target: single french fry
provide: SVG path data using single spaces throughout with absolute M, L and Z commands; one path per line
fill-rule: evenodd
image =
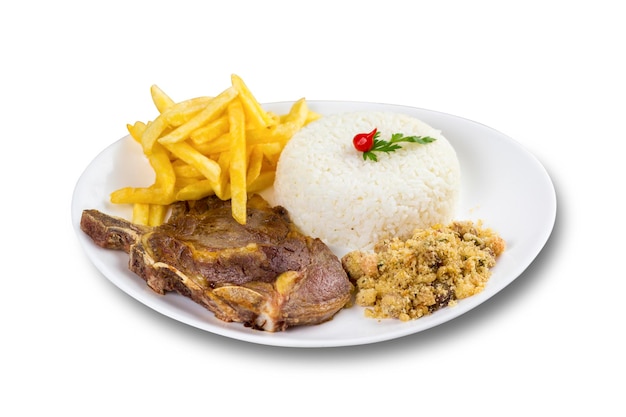
M 278 143 L 286 142 L 287 138 L 286 133 L 283 129 L 278 128 L 283 125 L 280 124 L 268 129 L 267 128 L 253 129 L 246 131 L 247 141 L 248 145 L 256 145 L 263 144 L 279 142 Z
M 175 187 L 175 199 L 179 201 L 178 194 L 182 189 L 194 184 L 198 182 L 206 180 L 207 181 L 202 175 L 201 177 L 195 178 L 177 177 Z
M 309 109 L 304 125 L 306 126 L 308 124 L 313 121 L 320 119 L 322 116 L 321 114 L 314 112 Z
M 279 123 L 280 123 L 281 117 L 281 116 L 277 114 L 270 111 L 268 111 L 267 114 L 268 116 L 271 120 L 272 121 L 270 127 Z
M 187 138 L 191 132 L 195 130 L 218 117 L 228 105 L 238 94 L 237 90 L 233 87 L 229 87 L 209 102 L 206 107 L 187 122 L 181 125 L 171 132 L 170 133 L 159 138 L 159 142 L 163 144 L 172 144 L 181 142 Z
M 176 177 L 173 167 L 166 149 L 160 144 L 156 143 L 152 153 L 148 156 L 149 162 L 155 172 L 156 176 L 154 185 L 160 189 L 169 198 L 173 197 Z
M 248 159 L 248 163 L 246 179 L 246 183 L 249 184 L 255 181 L 258 177 L 261 172 L 262 165 L 264 156 L 263 149 L 257 146 L 252 146 L 250 151 L 250 155 Z
M 261 150 L 266 157 L 275 157 L 279 156 L 283 149 L 283 145 L 279 142 L 272 142 L 270 143 L 259 144 L 253 145 L 256 147 Z
M 294 114 L 296 114 L 298 106 L 300 101 L 305 101 L 305 99 L 303 98 L 295 102 L 292 106 L 289 113 L 285 114 L 279 116 L 279 123 L 284 123 L 294 119 Z M 309 123 L 322 117 L 322 115 L 313 111 L 308 108 L 308 104 L 306 104 L 306 115 L 305 119 L 304 124 L 305 125 Z
M 146 124 L 140 121 L 138 121 L 133 124 L 127 124 L 127 129 L 129 133 L 133 139 L 141 144 L 142 137 L 147 127 Z
M 149 155 L 152 153 L 152 150 L 157 140 L 164 132 L 168 128 L 168 124 L 166 119 L 160 114 L 156 119 L 149 123 L 148 123 L 146 128 L 141 138 L 141 142 L 144 154 Z
M 218 155 L 217 161 L 220 166 L 221 170 L 219 185 L 215 188 L 215 192 L 218 197 L 223 200 L 227 200 L 231 198 L 230 181 L 230 159 L 231 155 L 230 152 L 223 152 Z
M 228 133 L 229 129 L 228 117 L 226 113 L 224 115 L 211 122 L 206 125 L 195 130 L 190 133 L 190 137 L 192 141 L 196 144 L 203 144 L 214 140 L 227 133 Z
M 241 100 L 246 117 L 246 125 L 250 128 L 263 128 L 271 126 L 274 124 L 274 119 L 265 111 L 244 82 L 239 76 L 232 74 L 231 77 L 231 85 L 238 91 L 240 100 Z
M 268 143 L 256 145 L 255 146 L 262 150 L 264 157 L 264 161 L 267 161 L 273 169 L 275 169 L 279 158 L 281 153 L 284 146 L 282 143 L 274 142 L 272 143 Z
M 246 162 L 247 156 L 246 147 L 245 124 L 245 117 L 242 102 L 238 100 L 230 103 L 227 110 L 229 119 L 231 141 L 230 162 L 229 174 L 230 178 L 231 206 L 233 217 L 236 221 L 242 225 L 246 223 L 246 208 L 247 200 L 246 177 Z
M 201 143 L 197 144 L 192 141 L 191 145 L 199 152 L 204 155 L 218 155 L 222 153 L 230 151 L 232 141 L 231 138 L 230 133 L 225 133 L 219 137 L 209 142 Z
M 275 177 L 275 171 L 273 170 L 271 171 L 261 172 L 254 182 L 248 184 L 248 193 L 255 193 L 263 190 L 269 187 L 273 184 Z
M 150 204 L 138 203 L 133 205 L 132 218 L 132 222 L 137 224 L 144 225 L 149 225 L 150 217 L 149 218 L 150 208 Z
M 186 123 L 194 117 L 201 111 L 205 109 L 212 99 L 211 97 L 198 97 L 176 103 L 167 108 L 162 114 L 169 126 L 177 127 Z
M 164 111 L 169 107 L 174 104 L 174 101 L 162 90 L 156 85 L 151 85 L 151 94 L 153 102 L 160 114 Z
M 276 126 L 275 131 L 276 138 L 281 142 L 285 143 L 300 129 L 304 126 L 309 114 L 308 106 L 305 99 L 303 98 L 293 104 L 289 112 L 285 117 L 283 122 Z
M 178 158 L 193 166 L 205 177 L 215 183 L 219 181 L 221 168 L 218 163 L 199 152 L 186 142 L 179 142 L 181 143 L 168 144 L 164 146 Z
M 174 202 L 175 200 L 174 196 L 166 194 L 164 191 L 157 187 L 152 186 L 143 188 L 126 187 L 113 191 L 110 196 L 110 201 L 115 204 L 157 204 L 168 205 Z
M 203 179 L 205 180 L 195 181 L 184 187 L 179 190 L 175 198 L 180 201 L 198 200 L 205 197 L 215 194 L 214 183 L 209 180 Z
M 152 204 L 149 207 L 149 213 L 148 226 L 157 226 L 161 225 L 164 221 L 168 210 L 168 205 Z
M 193 166 L 188 164 L 181 160 L 178 159 L 174 161 L 173 160 L 172 165 L 175 175 L 177 179 L 184 178 L 194 179 L 195 178 L 201 178 L 202 174 Z
M 303 125 L 296 121 L 288 121 L 290 122 L 281 123 L 269 129 L 264 130 L 258 129 L 248 131 L 247 136 L 248 144 L 253 145 L 276 143 L 280 143 L 283 147 L 289 140 Z
M 289 112 L 285 116 L 283 123 L 293 122 L 299 125 L 303 125 L 306 120 L 309 113 L 308 106 L 305 99 L 301 98 L 294 103 L 291 107 Z
M 303 127 L 310 113 L 304 97 L 292 105 L 289 112 L 281 118 L 280 123 L 267 129 L 260 128 L 247 130 L 248 144 L 262 144 L 276 142 L 284 144 L 293 136 L 293 134 Z

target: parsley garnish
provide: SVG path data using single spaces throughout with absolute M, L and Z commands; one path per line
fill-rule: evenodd
M 373 152 L 383 152 L 387 153 L 394 152 L 402 147 L 397 143 L 406 142 L 424 144 L 430 143 L 436 140 L 435 138 L 427 136 L 405 136 L 401 133 L 392 134 L 391 139 L 387 141 L 377 138 L 381 135 L 378 131 L 374 134 L 372 147 L 367 151 L 363 152 L 363 159 L 366 160 L 378 161 L 377 155 Z

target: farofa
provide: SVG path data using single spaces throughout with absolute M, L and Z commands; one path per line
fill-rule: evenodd
M 475 224 L 471 221 L 456 221 L 446 226 L 436 225 L 428 229 L 418 229 L 407 241 L 396 238 L 384 240 L 376 245 L 373 252 L 354 251 L 343 257 L 342 262 L 350 278 L 356 285 L 356 304 L 368 307 L 365 312 L 366 316 L 374 318 L 395 318 L 406 321 L 427 315 L 443 307 L 455 305 L 458 300 L 477 294 L 483 290 L 491 274 L 491 268 L 496 264 L 496 259 L 505 249 L 505 241 L 489 228 L 483 228 L 480 221 Z

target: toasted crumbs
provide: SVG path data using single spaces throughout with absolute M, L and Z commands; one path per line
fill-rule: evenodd
M 404 321 L 420 318 L 444 307 L 456 305 L 457 300 L 472 296 L 482 291 L 491 275 L 491 268 L 496 264 L 496 259 L 505 249 L 505 241 L 492 230 L 482 227 L 482 222 L 456 221 L 447 226 L 436 225 L 431 228 L 416 230 L 410 238 L 404 241 L 397 238 L 383 240 L 376 245 L 373 252 L 354 251 L 349 253 L 342 258 L 343 265 L 350 278 L 356 285 L 355 304 L 367 307 L 365 315 L 371 318 L 394 318 Z

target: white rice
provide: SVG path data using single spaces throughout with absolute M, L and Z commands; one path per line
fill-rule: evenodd
M 460 194 L 460 166 L 454 149 L 442 133 L 417 119 L 403 114 L 383 112 L 355 112 L 325 116 L 306 126 L 293 136 L 282 152 L 278 165 L 274 185 L 274 202 L 286 208 L 295 224 L 303 233 L 319 238 L 332 247 L 345 250 L 368 249 L 381 239 L 393 236 L 407 238 L 415 228 L 423 228 L 439 223 L 448 223 L 453 219 Z M 403 148 L 391 153 L 377 153 L 378 162 L 363 160 L 362 153 L 355 150 L 352 141 L 355 134 L 369 132 L 375 128 L 381 133 L 380 139 L 389 140 L 392 133 L 433 137 L 438 140 L 428 144 L 400 143 Z

